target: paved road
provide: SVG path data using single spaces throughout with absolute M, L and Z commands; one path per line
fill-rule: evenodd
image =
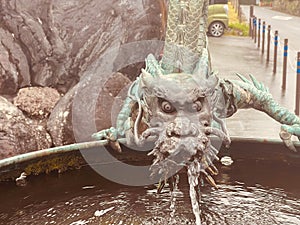
M 300 17 L 295 16 L 283 13 L 276 11 L 270 9 L 272 8 L 264 7 L 254 6 L 254 14 L 257 18 L 261 18 L 262 21 L 266 21 L 267 24 L 272 26 L 273 31 L 277 30 L 279 31 L 279 35 L 281 39 L 288 38 L 290 43 L 290 49 L 297 51 L 300 51 L 300 44 L 299 40 L 300 32 Z M 242 9 L 248 20 L 249 18 L 249 6 L 242 6 Z
M 285 38 L 289 39 L 288 67 L 287 70 L 288 74 L 287 79 L 287 88 L 286 92 L 281 94 L 285 94 L 288 98 L 286 104 L 291 108 L 294 104 L 294 100 L 296 77 L 296 67 L 297 59 L 296 61 L 297 52 L 300 51 L 300 17 L 295 16 L 275 11 L 268 7 L 264 7 L 254 6 L 254 14 L 257 18 L 261 18 L 262 21 L 266 21 L 266 24 L 272 26 L 272 36 L 275 30 L 279 30 L 279 38 L 280 42 L 279 47 L 278 63 L 276 76 L 282 76 L 282 71 L 283 49 L 283 42 Z M 242 9 L 248 20 L 249 18 L 249 12 L 250 6 L 242 6 Z M 273 57 L 273 40 L 272 38 L 271 55 L 271 64 Z
M 296 52 L 300 51 L 300 43 L 299 39 L 300 33 L 300 17 L 283 13 L 276 11 L 272 10 L 271 8 L 265 7 L 254 6 L 254 14 L 258 19 L 259 17 L 262 21 L 266 21 L 266 25 L 271 25 L 273 33 L 277 29 L 279 32 L 279 37 L 281 41 L 281 45 L 283 46 L 283 42 L 286 37 L 289 41 L 290 61 L 294 63 L 291 65 L 291 69 L 295 70 Z M 242 6 L 242 10 L 249 21 L 249 12 L 250 6 Z

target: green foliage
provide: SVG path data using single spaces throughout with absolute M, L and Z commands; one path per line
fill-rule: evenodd
M 248 36 L 249 34 L 249 25 L 244 23 L 229 23 L 229 27 L 227 32 L 226 33 L 226 34 L 233 35 L 244 36 Z
M 51 157 L 51 156 L 45 159 L 39 160 L 27 165 L 27 166 L 24 170 L 24 172 L 28 175 L 32 174 L 37 175 L 41 174 L 42 173 L 49 173 L 53 171 L 56 171 L 63 172 L 73 168 L 80 168 L 81 165 L 83 165 L 83 161 L 81 157 L 72 153 L 73 154 L 68 154 L 64 156 L 57 156 Z
M 228 5 L 229 13 L 228 11 L 229 23 L 228 29 L 226 32 L 227 35 L 244 36 L 248 36 L 249 32 L 249 25 L 244 22 L 245 20 L 243 17 L 240 19 L 232 4 L 229 1 Z

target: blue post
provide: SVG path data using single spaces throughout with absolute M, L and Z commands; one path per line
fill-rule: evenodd
M 284 46 L 283 61 L 283 74 L 282 85 L 282 89 L 284 89 L 285 91 L 286 87 L 286 79 L 287 69 L 287 65 L 288 49 L 288 39 L 284 39 Z
M 261 32 L 261 19 L 259 19 L 258 22 L 258 48 L 260 48 L 260 44 Z
M 300 79 L 300 52 L 298 52 L 297 59 L 297 75 L 296 90 L 296 102 L 295 106 L 296 104 L 295 114 L 299 116 L 300 106 Z
M 277 65 L 277 57 L 278 41 L 278 32 L 276 29 L 275 33 L 274 42 L 274 56 L 273 69 L 273 73 L 276 73 Z
M 266 23 L 267 22 L 263 21 L 263 25 L 262 36 L 262 54 L 264 54 L 265 44 L 265 39 L 266 27 Z
M 269 62 L 270 58 L 270 49 L 271 35 L 271 25 L 268 25 L 268 29 L 267 40 L 267 60 L 266 58 L 267 62 Z
M 256 38 L 257 34 L 257 21 L 256 17 L 253 18 L 254 30 L 254 43 L 256 43 L 257 37 Z
M 250 17 L 249 22 L 249 36 L 251 36 L 253 40 L 253 15 L 254 7 L 252 4 L 250 7 L 250 12 L 249 19 Z

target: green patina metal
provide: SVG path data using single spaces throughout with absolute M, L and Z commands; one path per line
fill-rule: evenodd
M 203 84 L 202 80 L 208 79 L 211 75 L 215 75 L 211 71 L 209 52 L 207 47 L 206 26 L 208 1 L 204 0 L 170 0 L 169 4 L 168 19 L 166 35 L 166 41 L 164 49 L 164 53 L 161 61 L 157 61 L 151 53 L 146 60 L 146 67 L 144 71 L 132 85 L 128 92 L 128 96 L 117 120 L 117 127 L 94 134 L 95 139 L 100 139 L 107 138 L 111 140 L 126 136 L 126 130 L 128 135 L 127 140 L 129 143 L 130 130 L 132 129 L 135 142 L 139 143 L 137 127 L 141 119 L 147 122 L 147 118 L 142 118 L 142 113 L 148 110 L 144 99 L 142 79 L 147 73 L 156 78 L 175 73 L 179 76 L 183 74 L 190 74 L 201 85 Z M 299 136 L 300 132 L 300 119 L 292 112 L 276 103 L 266 87 L 251 75 L 249 80 L 240 74 L 236 74 L 241 80 L 227 80 L 219 79 L 216 87 L 218 94 L 223 94 L 226 98 L 227 102 L 220 107 L 213 110 L 221 112 L 221 107 L 226 107 L 225 112 L 226 115 L 218 115 L 215 113 L 214 117 L 221 117 L 225 118 L 230 116 L 239 109 L 248 108 L 253 108 L 264 112 L 282 124 L 280 135 L 288 147 L 294 150 L 293 145 L 289 137 L 293 135 Z M 138 115 L 137 120 L 131 122 L 132 109 L 135 104 L 138 104 Z M 190 84 L 180 83 L 182 87 Z M 154 89 L 156 86 L 148 83 Z M 157 79 L 153 79 L 152 82 L 157 82 Z M 132 128 L 129 124 L 135 124 Z M 224 128 L 223 132 L 228 133 Z

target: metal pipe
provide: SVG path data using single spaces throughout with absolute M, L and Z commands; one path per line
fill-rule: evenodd
M 62 146 L 35 151 L 19 155 L 18 155 L 0 160 L 0 168 L 4 167 L 9 165 L 16 164 L 34 159 L 45 156 L 50 155 L 61 153 L 74 151 L 75 150 L 92 148 L 93 147 L 97 147 L 104 146 L 108 144 L 108 140 L 99 140 L 101 141 L 96 141 L 88 142 L 78 143 Z M 117 140 L 121 143 L 125 143 L 125 138 Z
M 25 162 L 45 156 L 47 156 L 79 150 L 88 149 L 88 148 L 104 146 L 108 144 L 108 140 L 100 140 L 102 141 L 98 141 L 79 143 L 68 145 L 45 149 L 27 153 L 0 160 L 0 169 L 7 166 L 14 165 Z M 234 142 L 241 142 L 258 143 L 279 144 L 283 146 L 284 146 L 284 143 L 279 139 L 273 139 L 255 138 L 233 137 L 231 137 L 231 141 Z M 300 147 L 300 142 L 298 141 L 293 142 L 293 143 L 295 147 Z M 127 139 L 123 138 L 122 139 L 118 139 L 118 142 L 123 143 L 125 143 Z M 300 78 L 300 62 L 299 65 L 299 75 L 298 77 Z M 300 52 L 298 55 L 300 61 Z M 299 80 L 299 85 L 300 83 L 300 79 Z

